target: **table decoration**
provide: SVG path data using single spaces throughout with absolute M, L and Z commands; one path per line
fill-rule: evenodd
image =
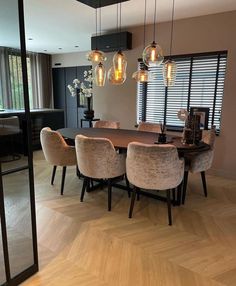
M 166 133 L 166 128 L 164 124 L 161 122 L 160 121 L 160 125 L 161 133 L 159 133 L 158 138 L 158 143 L 166 143 L 166 135 L 165 131 Z
M 84 110 L 84 117 L 87 119 L 92 119 L 94 116 L 94 111 L 92 108 L 93 85 L 93 70 L 91 69 L 87 71 L 84 71 L 84 80 L 82 83 L 80 80 L 76 79 L 73 80 L 73 84 L 67 86 L 69 90 L 72 97 L 79 96 L 79 106 L 82 107 L 86 106 L 88 108 Z M 86 103 L 87 100 L 87 105 Z

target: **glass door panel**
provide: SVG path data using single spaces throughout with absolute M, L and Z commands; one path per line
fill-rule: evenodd
M 0 285 L 4 284 L 6 281 L 5 267 L 4 262 L 3 248 L 2 241 L 1 225 L 1 221 L 0 223 Z
M 4 235 L 4 243 L 7 254 L 6 260 L 2 254 L 2 245 L 0 242 L 0 285 L 17 285 L 37 271 L 38 267 L 37 254 L 36 234 L 35 211 L 34 192 L 31 133 L 28 89 L 27 87 L 26 54 L 24 40 L 23 11 L 23 0 L 0 0 L 0 110 L 0 193 L 3 197 L 3 202 L 0 206 L 0 210 L 4 215 L 5 219 L 3 225 Z M 2 240 L 2 236 L 0 232 L 0 240 Z
M 28 175 L 28 170 L 21 171 L 10 174 L 3 176 L 3 183 L 5 206 L 6 223 L 7 229 L 8 244 L 9 260 L 11 276 L 13 277 L 17 275 L 34 264 L 32 233 L 32 231 L 30 201 L 29 180 Z

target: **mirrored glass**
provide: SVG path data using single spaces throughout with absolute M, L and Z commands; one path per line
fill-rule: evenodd
M 1 227 L 1 220 L 0 223 L 0 285 L 4 284 L 6 282 L 5 269 L 3 254 L 2 238 Z
M 34 264 L 33 255 L 32 234 L 31 215 L 30 202 L 28 170 L 17 172 L 3 176 L 3 183 L 4 195 L 5 209 L 7 230 L 9 255 L 11 275 L 13 277 L 23 271 L 29 267 Z

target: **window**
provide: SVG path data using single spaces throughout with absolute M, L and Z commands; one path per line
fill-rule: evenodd
M 24 98 L 23 85 L 22 72 L 21 57 L 19 53 L 17 51 L 13 52 L 11 51 L 8 56 L 9 62 L 10 81 L 11 93 L 11 107 L 14 109 L 23 109 L 24 107 Z M 30 106 L 32 106 L 32 86 L 31 75 L 30 62 L 30 58 L 28 57 L 26 58 L 27 62 L 28 83 L 29 89 L 29 94 Z
M 154 74 L 154 80 L 147 83 L 138 83 L 137 92 L 137 122 L 146 121 L 155 123 L 164 122 L 168 129 L 181 130 L 185 124 L 177 118 L 177 113 L 181 107 L 190 111 L 190 107 L 210 107 L 208 128 L 215 124 L 217 130 L 220 131 L 220 125 L 222 101 L 224 90 L 224 84 L 227 56 L 227 51 L 223 52 L 219 52 L 199 54 L 189 55 L 173 56 L 172 59 L 176 61 L 177 67 L 177 73 L 175 86 L 171 87 L 165 87 L 163 81 L 162 70 L 162 66 L 148 68 L 148 70 Z M 139 68 L 144 67 L 143 63 L 139 60 Z

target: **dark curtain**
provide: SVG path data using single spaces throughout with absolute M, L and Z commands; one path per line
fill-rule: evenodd
M 2 102 L 4 108 L 11 108 L 12 106 L 12 93 L 10 76 L 10 72 L 9 59 L 8 60 L 9 54 L 9 49 L 4 47 L 0 47 L 0 94 Z
M 28 56 L 30 56 L 31 70 L 32 85 L 33 101 L 33 107 L 36 108 L 50 108 L 53 106 L 52 97 L 53 99 L 52 92 L 52 76 L 51 59 L 51 55 L 44 54 L 38 53 L 32 53 Z

